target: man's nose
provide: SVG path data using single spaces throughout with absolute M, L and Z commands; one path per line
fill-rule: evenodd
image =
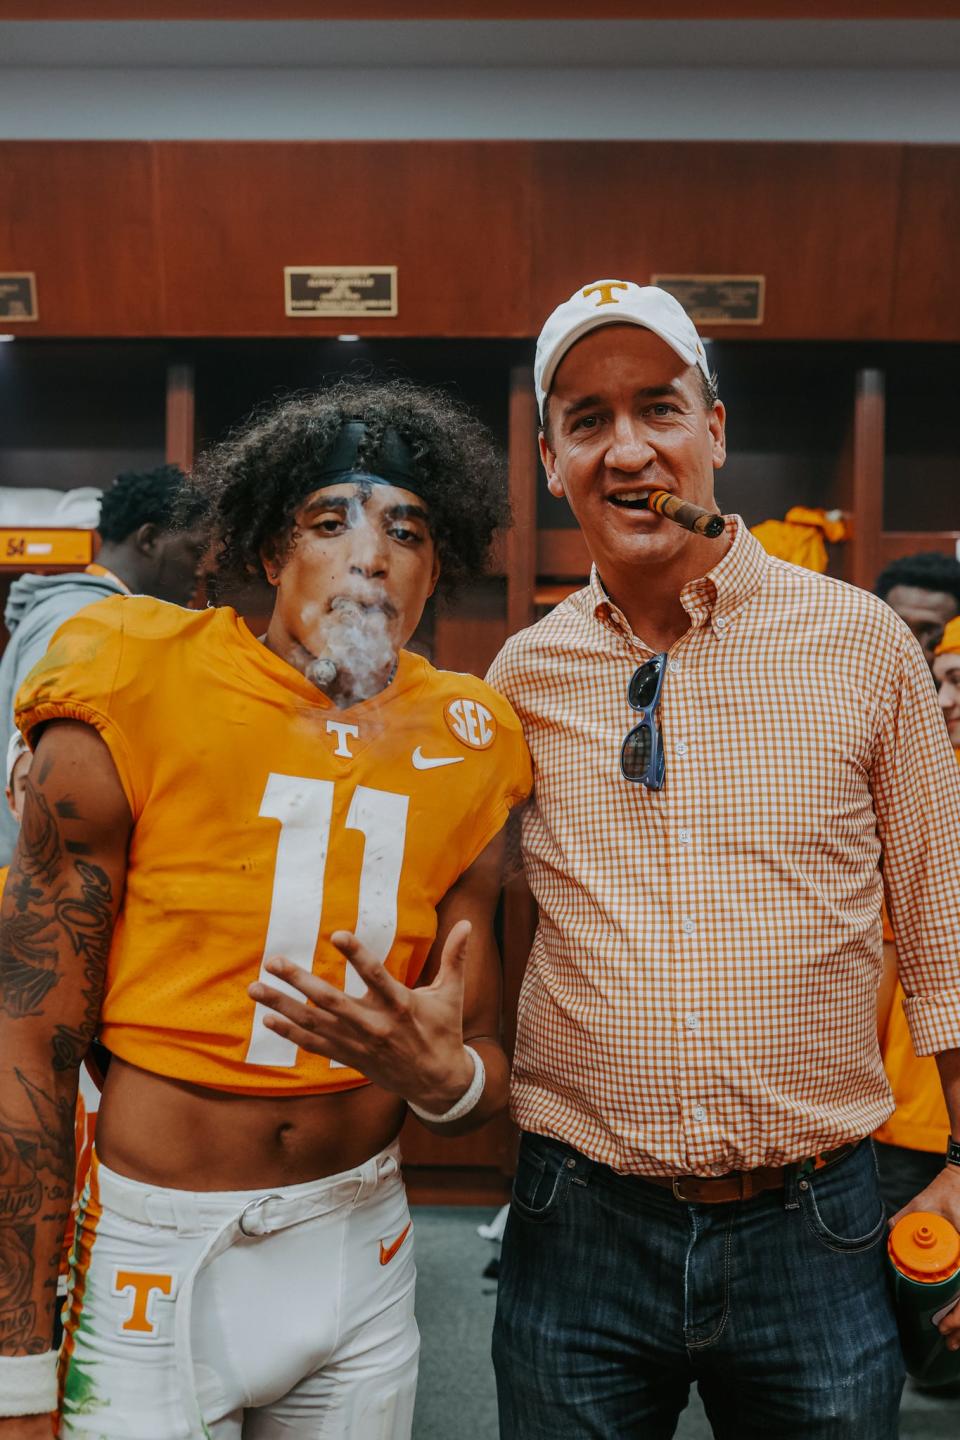
M 387 538 L 379 528 L 368 523 L 361 523 L 350 532 L 351 545 L 350 560 L 351 573 L 363 575 L 369 578 L 382 577 L 387 571 Z
M 656 452 L 650 442 L 646 427 L 635 417 L 624 417 L 615 422 L 605 460 L 608 468 L 635 472 L 644 469 L 655 457 Z

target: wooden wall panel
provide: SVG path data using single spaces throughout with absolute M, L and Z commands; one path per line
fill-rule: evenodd
M 599 145 L 578 142 L 541 144 L 537 149 L 533 310 L 540 317 L 589 279 L 614 276 L 645 281 L 654 273 L 764 274 L 768 278 L 763 326 L 717 326 L 714 333 L 727 338 L 869 338 L 888 336 L 901 147 L 890 145 L 727 144 L 622 142 Z
M 768 282 L 765 321 L 760 327 L 714 327 L 723 338 L 960 340 L 960 284 L 953 254 L 960 223 L 960 146 L 539 142 L 376 142 L 256 143 L 0 142 L 0 269 L 37 271 L 41 319 L 17 327 L 30 336 L 307 336 L 349 329 L 374 336 L 532 337 L 551 308 L 585 280 L 619 272 L 642 280 L 657 272 L 764 273 Z M 366 320 L 286 318 L 283 313 L 282 274 L 284 264 L 398 264 L 400 314 Z
M 37 279 L 39 322 L 3 322 L 4 327 L 33 338 L 44 336 L 155 335 L 163 330 L 161 298 L 157 288 L 159 269 L 153 210 L 152 150 L 148 144 L 119 142 L 3 142 L 0 146 L 0 271 L 35 271 Z
M 957 241 L 960 234 L 960 146 L 905 146 L 892 322 L 892 333 L 899 339 L 960 341 L 960 268 L 957 261 Z
M 938 551 L 953 558 L 960 559 L 960 530 L 953 531 L 927 532 L 886 531 L 880 535 L 879 549 L 880 563 L 883 568 L 898 558 L 925 552 Z
M 527 334 L 528 318 L 524 301 L 529 289 L 530 146 L 514 143 L 346 143 L 326 144 L 194 143 L 158 145 L 160 247 L 164 258 L 168 332 L 183 334 L 308 336 L 350 330 L 367 335 L 512 336 Z M 364 319 L 287 319 L 282 311 L 284 265 L 398 265 L 399 316 Z

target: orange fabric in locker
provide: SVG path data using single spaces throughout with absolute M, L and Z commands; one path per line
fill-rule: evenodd
M 50 718 L 77 718 L 96 727 L 108 746 L 135 819 L 124 904 L 115 928 L 102 1010 L 101 1040 L 111 1052 L 147 1070 L 226 1090 L 280 1094 L 342 1089 L 365 1082 L 359 1073 L 297 1050 L 268 1030 L 246 991 L 265 959 L 282 952 L 338 987 L 351 986 L 344 961 L 327 937 L 338 929 L 355 930 L 382 952 L 390 972 L 410 986 L 417 981 L 436 933 L 436 905 L 504 824 L 508 812 L 531 788 L 530 762 L 518 722 L 506 701 L 473 676 L 437 671 L 419 656 L 402 651 L 395 679 L 380 695 L 349 710 L 339 710 L 299 673 L 258 642 L 229 608 L 190 611 L 145 597 L 119 597 L 94 605 L 63 626 L 17 696 L 17 722 L 25 735 Z
M 767 520 L 751 527 L 751 532 L 771 555 L 819 573 L 825 573 L 828 567 L 828 555 L 824 541 L 838 543 L 847 539 L 849 534 L 847 525 L 841 513 L 796 506 L 790 509 L 783 521 Z

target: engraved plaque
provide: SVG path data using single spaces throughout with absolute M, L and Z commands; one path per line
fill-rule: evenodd
M 36 321 L 38 317 L 35 274 L 31 272 L 0 273 L 0 321 Z
M 321 266 L 301 267 L 289 266 L 284 268 L 285 314 L 294 317 L 330 317 L 393 316 L 397 315 L 397 266 L 368 267 L 352 266 L 329 267 Z
M 669 275 L 653 275 L 650 283 L 666 290 L 680 302 L 695 324 L 715 324 L 759 325 L 763 323 L 765 276 Z

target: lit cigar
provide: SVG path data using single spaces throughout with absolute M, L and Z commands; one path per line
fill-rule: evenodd
M 720 536 L 726 527 L 722 516 L 685 500 L 664 490 L 655 490 L 650 492 L 647 498 L 647 507 L 668 518 L 688 530 L 712 538 Z

